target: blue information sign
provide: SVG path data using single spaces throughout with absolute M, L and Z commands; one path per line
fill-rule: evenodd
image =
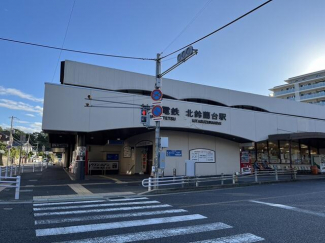
M 166 156 L 171 157 L 182 157 L 182 150 L 167 150 L 166 152 Z
M 109 161 L 119 161 L 119 154 L 107 154 L 106 159 Z

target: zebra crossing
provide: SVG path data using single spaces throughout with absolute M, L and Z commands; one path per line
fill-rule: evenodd
M 131 242 L 138 242 L 158 239 L 161 241 L 172 242 L 174 237 L 182 237 L 211 232 L 217 236 L 219 231 L 224 231 L 234 227 L 222 222 L 207 223 L 207 217 L 200 214 L 192 214 L 186 210 L 174 208 L 168 204 L 164 204 L 156 200 L 152 200 L 146 197 L 136 197 L 132 198 L 121 198 L 102 200 L 76 201 L 45 203 L 34 203 L 33 207 L 35 222 L 35 233 L 40 242 L 44 240 L 51 242 L 82 243 L 91 243 L 110 242 L 114 243 Z M 223 232 L 222 237 L 210 239 L 204 239 L 200 241 L 193 241 L 193 243 L 247 243 L 265 241 L 262 237 L 247 233 L 225 236 Z M 196 225 L 188 225 L 193 221 Z M 151 230 L 145 229 L 149 226 Z

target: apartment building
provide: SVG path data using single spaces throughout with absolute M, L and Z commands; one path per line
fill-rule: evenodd
M 275 88 L 270 89 L 273 93 L 273 97 L 290 100 L 309 103 L 312 104 L 325 105 L 325 69 L 320 71 L 314 72 L 294 77 L 285 80 L 286 84 L 273 87 Z

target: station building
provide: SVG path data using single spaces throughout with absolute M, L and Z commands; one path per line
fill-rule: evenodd
M 214 87 L 164 78 L 162 83 L 163 101 L 163 119 L 161 123 L 161 137 L 168 137 L 168 147 L 163 149 L 166 153 L 164 175 L 186 175 L 185 160 L 195 161 L 195 174 L 199 176 L 203 175 L 230 174 L 241 171 L 247 171 L 256 160 L 262 168 L 266 163 L 271 167 L 280 169 L 294 167 L 300 170 L 309 170 L 310 165 L 325 154 L 325 107 L 311 104 L 298 102 Z M 155 154 L 154 129 L 146 129 L 141 122 L 139 105 L 152 105 L 150 94 L 154 88 L 155 80 L 153 76 L 71 61 L 63 61 L 61 65 L 60 84 L 46 83 L 42 128 L 49 136 L 53 152 L 62 153 L 63 164 L 73 172 L 75 161 L 84 155 L 86 173 L 95 173 L 102 169 L 108 173 L 131 174 L 144 173 L 150 174 Z M 93 100 L 86 100 L 89 94 Z

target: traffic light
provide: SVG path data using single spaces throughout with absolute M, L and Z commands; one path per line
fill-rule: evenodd
M 146 122 L 147 124 L 147 114 L 148 110 L 147 112 L 146 108 L 141 108 L 141 123 L 145 124 Z
M 149 127 L 150 125 L 150 116 L 149 111 L 150 107 L 146 106 L 148 107 L 142 107 L 141 110 L 141 122 L 144 126 Z

